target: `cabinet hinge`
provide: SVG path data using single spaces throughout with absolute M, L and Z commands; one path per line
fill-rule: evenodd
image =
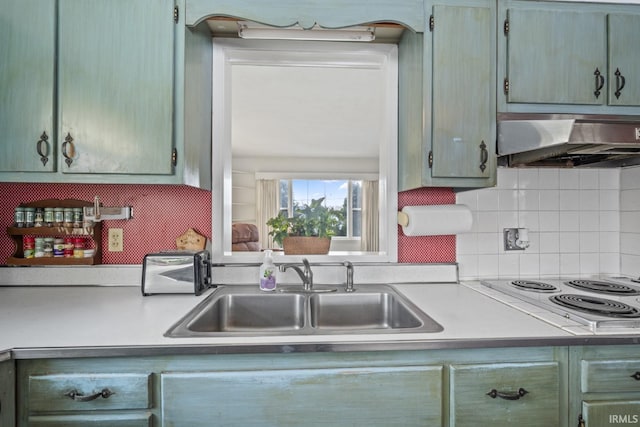
M 585 427 L 586 425 L 584 420 L 581 413 L 580 415 L 579 413 L 578 423 L 578 427 Z
M 508 36 L 510 27 L 509 20 L 507 19 L 505 19 L 503 27 L 504 35 L 507 36 Z
M 178 154 L 177 153 L 177 149 L 175 148 L 172 149 L 171 160 L 172 166 L 175 167 L 177 166 L 177 158 Z
M 179 19 L 179 9 L 177 5 L 176 5 L 173 10 L 173 18 L 175 23 L 178 23 Z
M 505 78 L 503 84 L 503 86 L 504 94 L 507 95 L 509 94 L 510 84 L 509 79 L 507 78 Z
M 432 168 L 433 164 L 433 152 L 431 151 L 429 151 L 428 158 L 428 162 L 429 168 Z
M 429 22 L 429 26 L 430 32 L 433 32 L 434 28 L 435 21 L 434 20 L 434 16 L 432 15 L 430 15 Z

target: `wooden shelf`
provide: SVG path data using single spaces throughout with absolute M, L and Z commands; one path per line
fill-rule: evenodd
M 7 227 L 7 234 L 13 239 L 15 246 L 15 250 L 12 256 L 7 259 L 6 264 L 20 266 L 43 265 L 94 265 L 101 264 L 102 231 L 100 222 L 96 222 L 92 227 L 82 228 L 76 228 L 59 226 L 55 227 Z M 41 237 L 52 237 L 85 236 L 94 242 L 94 256 L 84 258 L 67 257 L 52 257 L 24 258 L 23 236 L 26 235 Z M 93 202 L 73 199 L 59 200 L 51 199 L 41 201 L 26 203 L 21 206 L 38 207 L 76 207 L 93 206 Z

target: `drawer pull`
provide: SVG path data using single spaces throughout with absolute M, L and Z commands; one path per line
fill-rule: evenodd
M 529 392 L 523 388 L 519 388 L 516 392 L 502 392 L 495 389 L 490 390 L 486 395 L 490 396 L 490 397 L 495 399 L 497 397 L 507 400 L 518 400 Z
M 115 393 L 106 388 L 94 394 L 87 396 L 80 392 L 74 389 L 64 394 L 73 400 L 83 402 L 92 401 L 100 397 L 106 399 Z
M 636 380 L 639 380 L 640 382 L 640 371 L 637 371 L 633 374 L 629 376 L 633 378 Z

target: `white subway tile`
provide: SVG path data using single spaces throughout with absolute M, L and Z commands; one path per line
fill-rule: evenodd
M 560 253 L 560 274 L 564 276 L 578 275 L 580 271 L 580 261 L 578 253 Z
M 598 169 L 581 169 L 579 171 L 580 185 L 580 189 L 599 189 L 599 173 Z
M 599 231 L 599 220 L 600 216 L 598 211 L 579 211 L 580 221 L 580 231 Z
M 540 272 L 540 255 L 536 253 L 525 253 L 520 255 L 519 273 L 521 277 L 523 276 L 534 277 L 539 276 Z
M 584 210 L 595 211 L 599 210 L 599 190 L 593 190 L 589 189 L 587 190 L 579 190 L 579 196 L 580 204 L 579 208 L 584 211 Z
M 640 189 L 640 166 L 634 167 L 623 168 L 621 172 L 621 190 L 636 189 Z
M 621 192 L 620 201 L 620 210 L 625 211 L 640 211 L 640 189 L 633 189 L 629 190 L 625 190 Z
M 616 233 L 620 231 L 620 213 L 616 211 L 600 211 L 599 216 L 599 230 L 602 232 L 614 232 Z
M 458 255 L 478 254 L 478 233 L 462 233 L 457 235 L 456 236 L 456 250 Z
M 504 211 L 513 211 L 517 210 L 518 206 L 518 190 L 498 190 L 499 198 L 499 210 Z
M 580 206 L 580 195 L 579 191 L 575 190 L 559 190 L 559 210 L 578 210 Z
M 562 230 L 559 234 L 559 247 L 561 253 L 576 253 L 580 252 L 580 240 L 578 232 L 562 232 Z
M 580 189 L 580 171 L 577 169 L 559 169 L 559 189 Z
M 540 232 L 549 232 L 553 231 L 555 232 L 559 231 L 559 213 L 556 211 L 540 211 L 539 216 L 540 226 L 539 228 Z
M 471 190 L 469 191 L 463 191 L 456 193 L 456 203 L 466 205 L 469 209 L 473 211 L 478 210 L 478 194 L 483 192 L 480 190 Z
M 477 209 L 480 211 L 494 211 L 498 209 L 499 195 L 499 191 L 494 189 L 486 189 L 478 193 L 477 202 Z
M 599 249 L 601 253 L 620 253 L 620 234 L 617 232 L 602 232 L 602 230 L 599 234 Z
M 579 225 L 580 218 L 579 211 L 560 211 L 559 214 L 559 229 L 564 232 L 575 231 L 580 231 L 580 223 Z
M 600 245 L 599 247 L 600 237 L 600 232 L 579 232 L 579 253 L 596 253 L 600 251 Z
M 502 232 L 504 228 L 521 228 L 518 221 L 519 217 L 517 211 L 502 211 L 498 213 L 498 229 Z
M 498 254 L 501 250 L 503 243 L 503 233 L 478 233 L 477 246 L 477 253 L 485 255 Z
M 558 254 L 560 251 L 560 234 L 557 232 L 540 232 L 539 235 L 539 252 L 542 254 L 551 254 L 549 253 Z
M 539 231 L 539 211 L 535 210 L 530 211 L 518 211 L 518 221 L 519 227 L 527 228 L 531 231 Z
M 640 212 L 629 212 L 621 211 L 620 214 L 620 228 L 622 232 L 636 233 L 640 233 Z
M 519 277 L 519 264 L 520 254 L 514 253 L 507 253 L 499 255 L 499 277 Z
M 498 232 L 498 214 L 497 210 L 492 212 L 477 212 L 477 227 L 474 229 L 478 232 Z
M 540 204 L 540 197 L 539 190 L 535 189 L 528 190 L 520 190 L 518 202 L 518 210 L 539 210 Z
M 620 274 L 620 256 L 619 252 L 614 252 L 610 253 L 599 253 L 599 261 L 600 273 L 605 274 L 616 275 Z
M 560 189 L 559 178 L 559 169 L 541 168 L 539 171 L 539 189 Z
M 599 264 L 600 258 L 599 254 L 595 253 L 580 253 L 580 274 L 585 276 L 590 275 L 595 275 L 600 273 L 600 266 Z
M 560 257 L 557 253 L 555 254 L 540 254 L 540 275 L 547 277 L 555 277 L 560 275 Z
M 620 193 L 618 190 L 604 189 L 599 191 L 599 209 L 609 211 L 618 211 L 620 208 Z
M 559 210 L 560 194 L 559 190 L 555 189 L 553 190 L 539 190 L 539 210 Z
M 478 277 L 478 255 L 459 255 L 458 258 L 459 278 L 462 280 L 474 279 Z
M 497 173 L 497 188 L 502 189 L 518 189 L 518 170 L 511 168 L 498 168 Z
M 616 168 L 609 168 L 605 169 L 599 169 L 599 189 L 620 190 L 620 169 Z
M 539 176 L 538 169 L 534 168 L 523 168 L 518 170 L 518 188 L 523 189 L 535 189 L 539 188 Z
M 487 278 L 498 277 L 499 273 L 499 257 L 496 253 L 495 255 L 478 255 L 478 274 L 479 278 Z

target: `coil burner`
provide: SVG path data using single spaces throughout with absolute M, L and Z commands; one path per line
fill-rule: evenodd
M 590 280 L 573 280 L 565 282 L 565 284 L 577 289 L 603 294 L 614 295 L 627 296 L 640 295 L 640 291 L 636 288 L 622 284 L 604 281 Z
M 557 290 L 555 286 L 547 283 L 535 281 L 523 280 L 515 280 L 510 283 L 514 286 L 518 288 L 530 291 L 539 292 L 553 292 Z
M 599 315 L 614 318 L 640 318 L 640 310 L 621 302 L 594 296 L 571 294 L 561 294 L 548 297 L 552 302 L 567 308 L 587 313 Z

